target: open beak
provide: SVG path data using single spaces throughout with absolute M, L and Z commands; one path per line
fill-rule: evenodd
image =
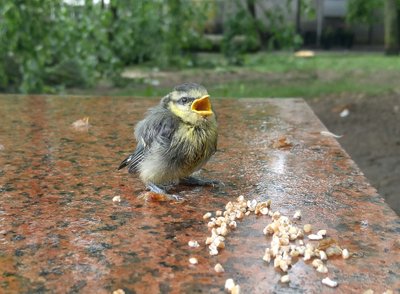
M 209 116 L 213 114 L 211 107 L 211 103 L 209 99 L 209 95 L 206 95 L 202 97 L 195 100 L 194 101 L 191 106 L 191 110 L 199 114 L 204 117 Z

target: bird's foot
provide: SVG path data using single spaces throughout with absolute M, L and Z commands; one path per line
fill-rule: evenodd
M 151 191 L 152 192 L 160 194 L 167 194 L 167 192 L 165 188 L 152 183 L 148 183 L 147 185 L 147 189 Z
M 216 180 L 202 179 L 191 176 L 184 178 L 180 181 L 180 182 L 185 185 L 202 186 L 211 186 L 213 187 L 224 186 L 223 182 Z
M 182 201 L 185 199 L 184 198 L 178 195 L 172 194 L 168 194 L 166 190 L 166 189 L 163 188 L 157 185 L 152 183 L 147 183 L 147 188 L 150 192 L 146 199 L 150 200 L 161 201 L 171 200 L 174 201 Z

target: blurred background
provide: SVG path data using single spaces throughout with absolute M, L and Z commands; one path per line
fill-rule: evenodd
M 393 209 L 400 213 L 400 99 L 400 60 L 399 56 L 400 20 L 400 0 L 123 0 L 2 0 L 0 4 L 0 92 L 26 94 L 99 95 L 121 95 L 159 97 L 166 94 L 175 85 L 188 80 L 206 85 L 213 97 L 304 97 L 330 131 L 344 136 L 339 140 Z

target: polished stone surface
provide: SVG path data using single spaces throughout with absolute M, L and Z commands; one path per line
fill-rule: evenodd
M 126 293 L 222 293 L 226 278 L 233 278 L 245 293 L 360 293 L 370 288 L 380 293 L 387 289 L 400 290 L 400 220 L 386 204 L 334 138 L 320 135 L 325 128 L 302 99 L 250 99 L 213 101 L 219 120 L 219 150 L 205 167 L 202 176 L 223 181 L 226 185 L 215 188 L 178 186 L 176 192 L 187 199 L 182 203 L 147 201 L 137 197 L 142 194 L 144 186 L 136 177 L 115 169 L 121 161 L 134 147 L 133 125 L 143 117 L 144 111 L 159 101 L 135 98 L 23 96 L 0 96 L 0 293 L 110 293 L 117 289 L 124 289 Z M 317 273 L 308 262 L 299 261 L 290 270 L 291 282 L 286 285 L 278 283 L 281 273 L 262 261 L 264 250 L 271 241 L 262 234 L 263 227 L 269 223 L 269 218 L 251 215 L 238 222 L 238 228 L 227 237 L 226 247 L 218 256 L 210 257 L 203 240 L 210 234 L 202 217 L 205 212 L 223 209 L 226 203 L 240 195 L 261 200 L 272 199 L 272 208 L 290 216 L 299 208 L 303 215 L 301 223 L 311 223 L 316 228 L 327 229 L 329 235 L 355 255 L 349 259 L 336 258 L 328 262 L 329 276 L 339 282 L 339 288 L 330 289 L 320 283 L 326 274 Z M 88 116 L 90 127 L 74 128 L 71 123 Z M 225 273 L 217 275 L 212 269 L 218 261 L 225 267 Z M 202 245 L 195 249 L 188 247 L 187 242 L 194 239 Z M 198 257 L 199 265 L 190 265 L 188 259 L 193 256 Z M 287 147 L 274 144 L 283 138 L 290 143 Z M 121 196 L 122 202 L 112 202 L 113 196 Z

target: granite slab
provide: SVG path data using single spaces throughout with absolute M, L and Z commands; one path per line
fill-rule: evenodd
M 185 198 L 184 202 L 150 201 L 142 199 L 144 187 L 137 177 L 116 169 L 121 160 L 134 148 L 133 127 L 158 100 L 129 97 L 74 97 L 2 95 L 0 99 L 0 293 L 110 293 L 121 288 L 127 293 L 223 293 L 225 280 L 232 277 L 241 288 L 242 293 L 362 293 L 369 288 L 381 294 L 386 289 L 400 292 L 400 220 L 377 193 L 335 138 L 320 133 L 327 130 L 302 99 L 212 99 L 219 121 L 219 139 L 218 150 L 199 176 L 220 180 L 226 185 L 215 187 L 198 187 L 178 186 L 174 191 Z M 272 199 L 272 209 L 290 217 L 298 209 L 303 214 L 299 224 L 311 223 L 315 229 L 327 229 L 329 237 L 336 240 L 352 254 L 350 259 L 335 258 L 328 261 L 328 274 L 317 273 L 308 261 L 299 260 L 289 270 L 290 284 L 279 283 L 281 272 L 261 259 L 272 238 L 263 235 L 262 230 L 270 221 L 269 217 L 250 215 L 238 222 L 238 227 L 227 236 L 224 249 L 216 256 L 210 256 L 204 241 L 210 234 L 207 223 L 202 217 L 205 213 L 223 209 L 227 203 L 240 195 L 261 201 Z M 340 286 L 332 290 L 320 282 L 326 275 L 338 281 Z M 89 126 L 73 127 L 73 122 L 87 117 Z M 219 261 L 226 271 L 218 275 L 212 268 Z M 201 247 L 189 248 L 188 240 L 197 240 Z M 198 265 L 190 265 L 189 257 L 197 257 Z M 120 196 L 122 202 L 113 202 L 114 196 Z

